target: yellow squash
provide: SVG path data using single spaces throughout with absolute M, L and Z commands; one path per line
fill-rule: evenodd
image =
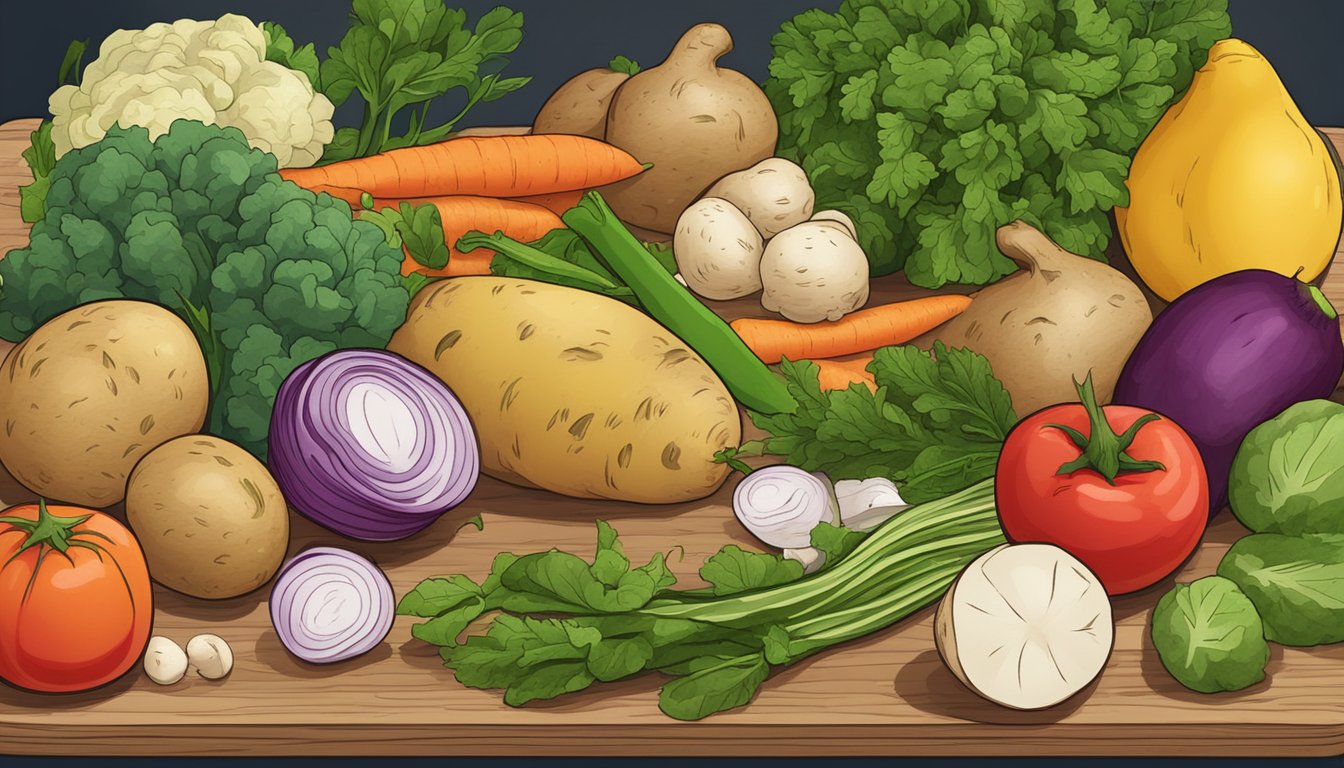
M 1167 302 L 1203 282 L 1234 271 L 1259 268 L 1310 281 L 1320 275 L 1332 259 L 1340 236 L 1342 212 L 1339 171 L 1320 134 L 1307 123 L 1267 59 L 1242 40 L 1226 39 L 1211 47 L 1206 65 L 1197 71 L 1186 95 L 1166 113 L 1136 153 L 1129 175 L 1130 207 L 1115 209 L 1118 230 L 1127 253 L 1141 280 Z

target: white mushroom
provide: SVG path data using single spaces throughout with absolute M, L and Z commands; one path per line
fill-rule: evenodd
M 1049 544 L 1002 545 L 977 558 L 958 577 L 936 610 L 935 639 L 938 651 L 954 675 L 981 697 L 1007 707 L 1025 710 L 1041 709 L 1060 703 L 1084 689 L 1101 673 L 1111 652 L 1114 635 L 1111 606 L 1105 590 L 1094 574 L 1068 552 Z
M 760 264 L 763 248 L 761 235 L 742 212 L 731 203 L 723 199 L 707 197 L 694 202 L 679 217 L 673 239 L 673 251 L 681 278 L 693 292 L 708 299 L 725 300 L 749 295 L 761 289 Z
M 801 167 L 783 158 L 772 157 L 761 161 L 750 168 L 727 175 L 713 184 L 704 195 L 725 199 L 741 210 L 767 241 L 779 232 L 804 221 L 811 215 L 815 201 L 814 194 L 806 174 Z
M 182 648 L 169 638 L 161 636 L 152 636 L 148 642 L 143 661 L 143 666 L 147 676 L 154 682 L 160 685 L 173 685 L 182 679 L 188 667 L 188 657 Z
M 189 640 L 186 649 L 187 657 L 191 665 L 195 667 L 201 677 L 212 680 L 217 680 L 229 675 L 233 667 L 233 653 L 226 641 L 214 634 L 199 634 Z
M 815 212 L 809 220 L 816 222 L 824 221 L 837 223 L 843 227 L 849 234 L 851 238 L 857 239 L 858 235 L 856 226 L 851 218 L 843 212 L 836 210 L 825 210 Z
M 761 261 L 762 306 L 796 322 L 809 323 L 839 319 L 848 313 L 863 306 L 869 297 L 869 265 L 863 250 L 839 223 L 832 221 L 808 221 L 785 230 L 770 240 Z

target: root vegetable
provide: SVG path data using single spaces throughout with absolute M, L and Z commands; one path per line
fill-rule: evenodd
M 606 125 L 606 141 L 626 151 L 653 167 L 636 177 L 612 185 L 603 192 L 613 209 L 626 222 L 657 232 L 672 232 L 682 211 L 716 180 L 773 155 L 779 128 L 769 100 L 755 83 L 737 71 L 716 67 L 716 61 L 733 48 L 728 31 L 718 24 L 699 24 L 686 32 L 662 64 L 634 75 L 615 91 Z
M 1025 710 L 1043 709 L 1065 701 L 1089 685 L 1101 673 L 1111 652 L 1114 636 L 1110 603 L 1099 581 L 1082 563 L 1058 547 L 1045 544 L 1002 545 L 976 558 L 958 577 L 941 602 L 935 616 L 935 638 L 938 651 L 954 675 L 978 695 L 1003 706 Z
M 230 646 L 219 635 L 209 634 L 202 634 L 192 637 L 188 642 L 186 648 L 187 661 L 195 668 L 201 677 L 211 680 L 221 679 L 229 675 L 233 667 L 234 658 Z
M 692 204 L 679 218 L 673 240 L 673 251 L 680 275 L 691 290 L 708 299 L 725 300 L 743 297 L 761 290 L 760 264 L 764 246 L 761 234 L 744 213 L 729 201 L 714 197 L 706 197 Z
M 183 678 L 187 670 L 189 662 L 186 652 L 175 642 L 165 636 L 154 636 L 149 639 L 146 649 L 143 664 L 147 676 L 157 684 L 166 686 L 175 684 Z
M 204 423 L 209 395 L 206 363 L 195 338 L 186 324 L 169 310 L 148 302 L 116 300 L 81 305 L 51 319 L 11 351 L 0 368 L 0 409 L 5 425 L 0 434 L 0 460 L 13 476 L 37 494 L 98 509 L 123 500 L 128 475 L 138 460 L 158 445 L 177 436 L 198 431 Z
M 915 341 L 916 345 L 928 350 L 938 340 L 950 348 L 965 347 L 988 358 L 994 373 L 1011 395 L 1015 412 L 1026 415 L 1046 406 L 1076 400 L 1075 379 L 1081 381 L 1091 372 L 1098 403 L 1109 404 L 1124 363 L 1152 321 L 1152 313 L 1140 289 L 1120 272 L 1098 261 L 1067 252 L 1025 222 L 1018 221 L 998 229 L 997 240 L 1000 250 L 1022 267 L 1020 271 L 980 291 L 965 312 Z
M 741 426 L 737 407 L 720 379 L 702 358 L 671 333 L 625 303 L 582 290 L 528 280 L 494 277 L 464 277 L 441 281 L 419 291 L 406 321 L 387 347 L 436 374 L 461 401 L 478 433 L 482 471 L 506 481 L 583 498 L 606 498 L 648 503 L 670 503 L 698 499 L 714 491 L 725 479 L 727 467 L 714 461 L 715 452 L 740 444 Z
M 835 321 L 866 303 L 869 295 L 869 272 L 867 258 L 858 243 L 836 222 L 803 222 L 781 232 L 770 240 L 761 261 L 762 306 L 796 322 L 813 323 L 825 320 Z
M 624 72 L 618 72 L 604 67 L 584 71 L 562 84 L 545 102 L 533 121 L 532 132 L 538 134 L 564 134 L 579 135 L 601 140 L 605 138 L 607 117 L 613 95 L 616 91 L 630 76 Z
M 820 523 L 836 524 L 837 510 L 830 482 L 826 478 L 789 465 L 775 465 L 756 470 L 742 479 L 736 487 L 733 497 L 733 511 L 743 526 L 764 543 L 783 549 L 799 549 L 811 547 L 811 531 Z
M 778 363 L 784 358 L 820 362 L 820 358 L 835 358 L 873 351 L 881 347 L 907 343 L 919 336 L 936 328 L 962 312 L 972 303 L 970 298 L 956 293 L 891 303 L 857 311 L 836 322 L 808 324 L 768 319 L 742 318 L 731 323 L 732 328 L 761 360 L 767 363 Z M 871 354 L 857 367 L 861 370 L 871 359 Z
M 264 465 L 239 446 L 209 435 L 190 435 L 171 440 L 148 454 L 131 473 L 126 496 L 126 515 L 145 552 L 154 581 L 195 598 L 218 599 L 233 597 L 252 591 L 267 582 L 278 569 L 289 542 L 288 508 L 277 484 Z
M 825 210 L 815 212 L 808 221 L 821 222 L 832 222 L 838 224 L 846 230 L 852 238 L 858 239 L 858 235 L 857 228 L 852 219 L 847 215 L 840 211 L 834 210 Z
M 809 180 L 801 167 L 783 158 L 772 157 L 763 160 L 750 168 L 727 175 L 716 182 L 705 193 L 706 197 L 721 198 L 736 206 L 767 240 L 783 230 L 807 220 L 812 214 L 815 198 Z

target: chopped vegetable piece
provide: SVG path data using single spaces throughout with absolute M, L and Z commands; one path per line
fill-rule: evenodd
M 302 661 L 317 664 L 334 663 L 362 656 L 381 643 L 392 627 L 394 598 L 390 583 L 382 571 L 368 559 L 346 550 L 329 547 L 313 547 L 297 555 L 283 566 L 273 588 L 269 601 L 272 624 L 284 647 Z
M 785 465 L 776 465 L 753 471 L 738 483 L 733 496 L 733 511 L 744 527 L 766 544 L 783 549 L 796 549 L 810 546 L 811 531 L 821 523 L 835 524 L 837 520 L 837 506 L 828 480 L 797 468 Z

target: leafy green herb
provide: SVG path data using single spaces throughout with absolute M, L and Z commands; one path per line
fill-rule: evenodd
M 815 363 L 783 361 L 780 368 L 790 392 L 800 405 L 795 413 L 771 415 L 750 413 L 753 423 L 768 434 L 762 440 L 745 443 L 734 456 L 775 455 L 804 470 L 824 472 L 833 480 L 885 477 L 897 484 L 904 499 L 915 503 L 935 499 L 993 475 L 1001 445 L 1016 420 L 1008 393 L 993 375 L 986 358 L 963 348 L 948 349 L 938 342 L 932 356 L 912 346 L 889 347 L 877 350 L 872 367 L 878 388 L 874 393 L 860 387 L 822 393 Z
M 1188 584 L 1178 584 L 1160 599 L 1152 616 L 1151 636 L 1162 663 L 1172 676 L 1187 688 L 1204 693 L 1241 690 L 1264 679 L 1269 653 L 1260 617 L 1252 603 L 1231 580 L 1218 576 L 1209 576 Z
M 428 204 L 418 205 L 403 201 L 395 208 L 388 207 L 376 211 L 366 210 L 359 213 L 358 218 L 375 224 L 382 230 L 390 246 L 404 248 L 406 254 L 421 267 L 438 270 L 445 268 L 450 258 L 450 250 L 446 242 L 440 214 L 436 206 Z
M 315 89 L 320 90 L 319 79 L 319 60 L 312 43 L 297 47 L 295 42 L 279 24 L 267 21 L 260 24 L 266 43 L 265 58 L 293 70 L 301 72 L 306 76 Z
M 965 564 L 1004 541 L 995 513 L 992 482 L 986 481 L 946 498 L 910 508 L 859 541 L 844 540 L 849 554 L 840 553 L 820 572 L 804 577 L 800 565 L 773 555 L 749 553 L 730 545 L 706 561 L 701 571 L 710 589 L 678 590 L 661 552 L 640 568 L 631 569 L 613 529 L 599 521 L 597 550 L 591 563 L 555 550 L 520 557 L 507 553 L 496 556 L 488 577 L 479 584 L 463 576 L 425 580 L 400 600 L 397 613 L 428 619 L 412 628 L 414 636 L 436 645 L 459 682 L 470 687 L 504 689 L 504 701 L 512 707 L 580 690 L 592 684 L 657 670 L 673 678 L 660 691 L 660 708 L 671 717 L 692 721 L 749 702 L 774 666 L 790 664 L 826 648 L 880 630 L 939 598 Z M 458 639 L 472 621 L 490 611 L 497 611 L 485 633 Z
M 622 55 L 617 55 L 609 62 L 608 67 L 612 71 L 626 74 L 632 76 L 638 73 L 641 69 L 638 63 Z
M 467 27 L 465 11 L 447 8 L 441 0 L 354 0 L 349 30 L 320 65 L 320 81 L 324 94 L 338 107 L 357 91 L 365 102 L 360 126 L 339 129 L 323 155 L 322 164 L 370 155 L 390 149 L 433 143 L 447 138 L 461 119 L 477 104 L 495 100 L 526 85 L 528 77 L 503 77 L 495 70 L 521 42 L 523 15 L 500 5 L 485 13 L 471 30 Z M 449 119 L 431 128 L 429 110 L 433 101 L 458 88 L 464 92 L 465 104 Z M 392 129 L 404 111 L 409 125 L 404 135 L 393 136 Z
M 1229 480 L 1229 503 L 1235 516 L 1252 531 L 1291 534 L 1322 533 L 1344 533 L 1344 405 L 1325 400 L 1310 400 L 1293 405 L 1275 417 L 1253 429 L 1241 443 L 1232 465 Z
M 20 213 L 22 220 L 28 223 L 36 223 L 44 217 L 46 210 L 46 200 L 51 181 L 50 177 L 56 165 L 55 148 L 50 135 L 52 126 L 51 121 L 45 120 L 30 135 L 30 146 L 21 153 L 22 158 L 27 162 L 34 179 L 32 183 L 20 186 Z
M 1251 599 L 1263 622 L 1267 639 L 1287 645 L 1308 646 L 1344 641 L 1344 536 L 1323 534 L 1298 537 L 1264 533 L 1244 537 L 1231 547 L 1217 569 L 1218 575 L 1230 579 Z
M 786 22 L 772 40 L 774 54 L 765 88 L 780 120 L 779 154 L 802 163 L 816 191 L 817 207 L 844 210 L 855 222 L 875 275 L 904 268 L 913 283 L 933 288 L 948 283 L 987 284 L 1016 267 L 993 247 L 996 228 L 1019 217 L 1038 227 L 1069 251 L 1101 258 L 1110 236 L 1108 209 L 1129 203 L 1124 182 L 1132 154 L 1169 104 L 1185 90 L 1212 42 L 1231 33 L 1225 0 L 966 0 L 936 4 L 915 0 L 845 0 L 835 14 L 812 9 Z

